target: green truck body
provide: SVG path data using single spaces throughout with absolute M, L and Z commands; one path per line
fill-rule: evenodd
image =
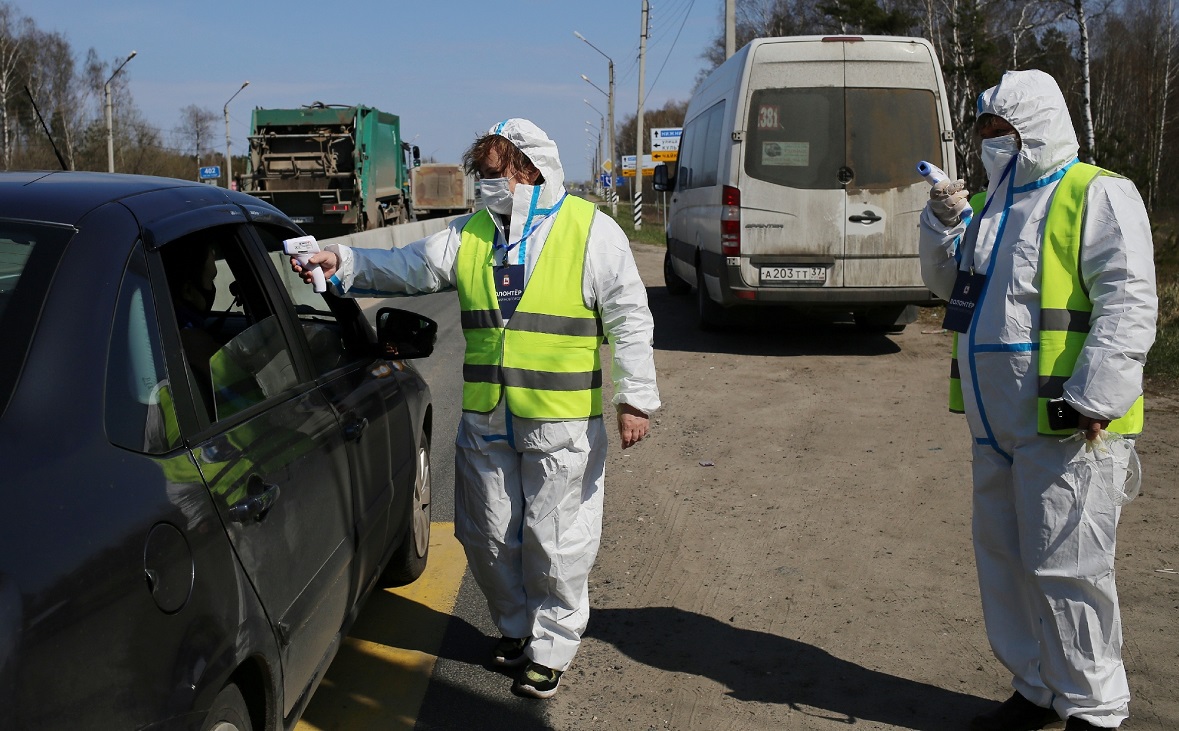
M 410 193 L 408 168 L 415 162 L 410 146 L 401 140 L 399 117 L 367 106 L 329 106 L 319 103 L 296 109 L 255 109 L 252 114 L 249 168 L 243 178 L 244 191 L 272 203 L 310 234 L 322 239 L 409 221 L 414 211 Z

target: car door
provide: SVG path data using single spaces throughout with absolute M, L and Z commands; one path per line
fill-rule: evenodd
M 281 648 L 284 717 L 314 677 L 324 660 L 332 655 L 354 591 L 351 568 L 354 555 L 352 490 L 345 439 L 332 405 L 325 398 L 290 345 L 293 325 L 276 303 L 266 273 L 259 271 L 260 255 L 246 225 L 239 224 L 200 229 L 173 238 L 153 251 L 153 285 L 162 327 L 179 347 L 171 348 L 169 371 L 186 373 L 191 398 L 186 439 L 235 550 L 268 615 Z
M 396 379 L 393 365 L 375 355 L 373 330 L 355 301 L 317 293 L 290 269 L 290 257 L 282 253 L 282 239 L 302 235 L 272 222 L 253 226 L 266 253 L 267 268 L 278 284 L 280 300 L 298 322 L 294 339 L 305 350 L 311 371 L 325 397 L 335 408 L 345 436 L 352 479 L 355 530 L 357 537 L 356 590 L 361 592 L 376 575 L 379 564 L 409 509 L 415 471 L 416 442 L 407 404 Z

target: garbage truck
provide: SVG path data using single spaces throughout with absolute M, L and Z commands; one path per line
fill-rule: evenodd
M 399 117 L 367 106 L 329 105 L 318 102 L 295 109 L 253 109 L 249 142 L 249 165 L 242 179 L 242 190 L 273 204 L 312 236 L 328 238 L 405 222 L 414 218 L 408 169 L 421 162 L 418 149 L 402 140 Z

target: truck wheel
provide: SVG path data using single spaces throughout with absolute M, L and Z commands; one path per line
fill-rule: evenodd
M 417 450 L 415 479 L 411 507 L 407 520 L 405 537 L 394 553 L 380 577 L 380 584 L 385 587 L 403 586 L 416 580 L 424 571 L 427 563 L 431 525 L 431 484 L 430 447 L 428 438 L 423 434 Z
M 202 731 L 252 731 L 252 723 L 248 707 L 240 690 L 236 685 L 231 683 L 221 690 L 215 698 L 210 711 L 202 727 Z
M 685 295 L 691 291 L 691 285 L 679 277 L 674 271 L 672 267 L 670 252 L 666 250 L 664 259 L 663 270 L 665 285 L 669 294 L 676 296 Z
M 698 327 L 702 330 L 709 331 L 721 329 L 727 324 L 728 319 L 726 310 L 719 304 L 711 300 L 707 290 L 702 269 L 697 264 L 697 295 Z

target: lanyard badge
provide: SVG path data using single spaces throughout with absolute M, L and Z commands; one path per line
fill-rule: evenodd
M 984 274 L 967 271 L 959 271 L 951 296 L 946 306 L 946 313 L 941 327 L 946 329 L 962 333 L 966 333 L 972 321 L 975 309 L 984 288 L 986 278 Z

